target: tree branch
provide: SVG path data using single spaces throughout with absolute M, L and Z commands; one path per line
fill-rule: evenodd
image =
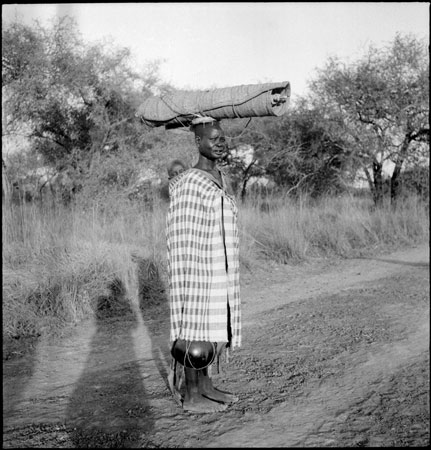
M 60 142 L 55 139 L 48 136 L 45 136 L 41 133 L 37 131 L 36 131 L 32 133 L 31 132 L 30 137 L 34 137 L 48 140 L 54 143 L 55 143 L 65 149 L 67 149 L 67 148 L 64 144 Z
M 314 175 L 316 173 L 311 173 L 306 175 L 305 175 L 297 184 L 289 189 L 285 194 L 287 197 L 292 190 L 297 189 L 302 182 L 307 178 L 310 176 Z

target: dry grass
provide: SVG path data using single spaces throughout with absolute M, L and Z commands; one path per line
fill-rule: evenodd
M 99 296 L 109 296 L 113 280 L 120 280 L 132 302 L 137 298 L 137 268 L 131 254 L 156 261 L 163 268 L 162 254 L 164 249 L 163 234 L 160 227 L 164 219 L 163 207 L 153 212 L 123 209 L 120 213 L 102 213 L 96 209 L 88 211 L 69 210 L 64 208 L 50 209 L 41 209 L 33 205 L 3 209 L 3 335 L 10 338 L 33 336 L 61 331 L 66 324 L 73 324 L 96 312 Z
M 54 208 L 39 208 L 35 204 L 2 209 L 3 227 L 3 337 L 14 338 L 60 332 L 67 325 L 75 323 L 95 313 L 100 296 L 111 298 L 109 290 L 117 280 L 124 288 L 125 296 L 137 307 L 138 298 L 142 293 L 161 292 L 166 273 L 165 226 L 166 204 L 160 203 L 152 209 L 128 206 L 121 203 L 103 209 L 96 206 L 89 210 Z M 350 197 L 329 198 L 316 202 L 304 198 L 296 202 L 286 199 L 273 199 L 268 203 L 256 202 L 240 206 L 241 264 L 250 268 L 260 259 L 268 259 L 284 263 L 304 260 L 310 256 L 355 256 L 361 253 L 375 251 L 376 247 L 389 246 L 394 247 L 426 241 L 429 237 L 429 220 L 427 206 L 413 197 L 394 210 L 387 206 L 375 210 L 369 201 Z M 142 271 L 157 270 L 156 277 L 147 277 Z M 152 278 L 157 280 L 158 285 L 150 286 Z
M 429 227 L 428 206 L 415 198 L 406 199 L 394 209 L 389 204 L 376 209 L 370 200 L 347 196 L 336 198 L 326 198 L 317 202 L 307 198 L 302 198 L 295 202 L 289 199 L 276 201 L 269 209 L 265 203 L 257 202 L 244 205 L 241 212 L 242 250 L 241 258 L 246 263 L 262 257 L 284 263 L 303 260 L 308 257 L 331 256 L 353 257 L 380 249 L 404 246 L 426 241 L 429 237 Z

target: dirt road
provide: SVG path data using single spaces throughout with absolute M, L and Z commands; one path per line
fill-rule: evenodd
M 127 303 L 113 313 L 79 325 L 67 336 L 56 342 L 42 341 L 30 355 L 5 361 L 3 365 L 3 444 L 5 448 L 29 447 L 82 448 L 160 447 L 387 446 L 423 446 L 429 443 L 429 246 L 425 245 L 376 258 L 345 260 L 314 260 L 298 266 L 267 265 L 242 274 L 243 332 L 243 347 L 231 353 L 230 364 L 223 363 L 221 373 L 213 375 L 215 386 L 238 394 L 240 401 L 224 412 L 202 415 L 184 413 L 172 398 L 166 384 L 169 360 L 167 340 L 168 308 L 166 301 L 142 300 L 140 307 L 130 308 Z

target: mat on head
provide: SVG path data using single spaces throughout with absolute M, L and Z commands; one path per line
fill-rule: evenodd
M 269 83 L 249 85 L 245 85 L 201 91 L 177 91 L 160 97 L 152 96 L 145 100 L 137 110 L 136 115 L 147 125 L 153 127 L 164 126 L 168 128 L 185 127 L 190 125 L 193 119 L 197 117 L 208 116 L 218 120 L 227 119 L 272 116 L 281 116 L 286 112 L 290 97 L 290 83 L 285 81 L 278 83 Z

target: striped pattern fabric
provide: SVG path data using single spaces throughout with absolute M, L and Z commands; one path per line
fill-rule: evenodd
M 231 344 L 232 348 L 241 346 L 241 321 L 239 275 L 239 240 L 237 224 L 238 211 L 233 197 L 228 194 L 225 189 L 226 181 L 223 176 L 223 187 L 208 172 L 193 168 L 184 172 L 170 182 L 170 202 L 166 222 L 171 330 L 170 335 L 171 342 L 178 339 L 218 342 L 228 342 L 228 304 L 230 312 Z

